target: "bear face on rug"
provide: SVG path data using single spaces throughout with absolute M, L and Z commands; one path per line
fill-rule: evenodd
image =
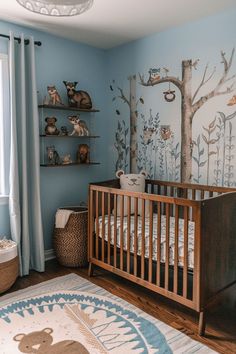
M 89 354 L 86 348 L 80 343 L 76 341 L 72 340 L 66 340 L 53 344 L 52 345 L 53 339 L 52 335 L 53 329 L 51 328 L 45 328 L 44 330 L 32 332 L 28 334 L 24 334 L 22 333 L 15 335 L 13 339 L 19 343 L 18 348 L 22 353 L 49 354 Z

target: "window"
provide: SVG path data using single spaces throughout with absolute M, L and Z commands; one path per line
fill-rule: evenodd
M 8 180 L 9 172 L 9 163 L 10 141 L 10 111 L 9 88 L 9 78 L 8 55 L 0 53 L 0 203 L 4 203 L 7 199 L 7 197 L 9 190 Z

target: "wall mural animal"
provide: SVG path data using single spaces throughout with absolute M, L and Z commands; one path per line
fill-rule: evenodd
M 187 183 L 192 181 L 192 154 L 193 148 L 192 125 L 197 111 L 207 102 L 214 97 L 228 94 L 233 92 L 235 83 L 233 80 L 236 76 L 236 75 L 229 76 L 234 56 L 235 49 L 233 49 L 228 60 L 226 57 L 226 53 L 221 50 L 221 58 L 224 69 L 221 77 L 214 88 L 207 93 L 199 97 L 199 94 L 201 90 L 213 77 L 216 71 L 216 67 L 208 75 L 208 65 L 206 65 L 202 78 L 195 92 L 192 94 L 192 68 L 197 69 L 199 61 L 185 60 L 182 63 L 182 79 L 172 76 L 167 75 L 167 74 L 154 82 L 150 82 L 150 77 L 146 82 L 144 76 L 144 75 L 139 74 L 140 79 L 140 83 L 143 87 L 147 87 L 165 83 L 172 83 L 178 88 L 181 94 L 181 131 L 181 181 Z

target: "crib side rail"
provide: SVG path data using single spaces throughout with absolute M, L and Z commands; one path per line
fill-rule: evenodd
M 89 194 L 89 262 L 104 268 L 132 281 L 142 285 L 193 309 L 198 310 L 200 289 L 199 285 L 200 253 L 200 230 L 201 202 L 192 200 L 144 193 L 136 193 L 99 185 L 90 185 Z M 190 218 L 193 213 L 200 216 L 195 223 L 194 234 L 194 242 L 196 246 L 192 254 L 189 249 L 192 223 Z M 194 267 L 189 266 L 192 261 Z
M 235 283 L 236 283 L 236 192 L 232 192 L 202 202 L 201 207 L 202 220 L 201 225 L 201 235 L 202 233 L 201 245 L 201 306 L 202 307 L 210 305 L 215 299 L 217 295 Z
M 224 187 L 213 186 L 185 183 L 174 182 L 155 180 L 146 180 L 146 191 L 149 193 L 169 196 L 174 197 L 179 197 L 186 198 L 192 200 L 202 200 L 217 196 L 226 193 L 236 191 L 236 188 Z

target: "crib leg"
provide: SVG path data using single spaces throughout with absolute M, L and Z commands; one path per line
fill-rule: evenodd
M 206 320 L 205 316 L 205 312 L 203 311 L 201 311 L 199 315 L 199 323 L 198 332 L 200 336 L 204 336 L 205 334 Z
M 89 262 L 88 275 L 90 277 L 94 276 L 93 275 L 94 266 L 93 265 L 91 262 Z

